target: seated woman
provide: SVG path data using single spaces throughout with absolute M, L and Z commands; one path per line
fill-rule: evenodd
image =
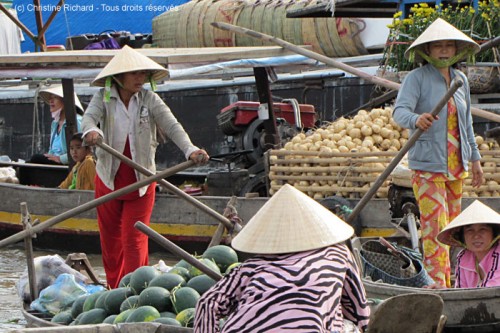
M 287 184 L 282 187 L 254 216 L 232 241 L 232 245 L 236 250 L 257 255 L 234 268 L 200 298 L 197 304 L 194 326 L 194 332 L 206 333 L 215 332 L 229 333 L 278 332 L 343 332 L 344 319 L 351 321 L 361 331 L 367 328 L 370 312 L 358 267 L 351 252 L 343 242 L 352 236 L 354 229 L 320 204 L 295 188 Z M 227 318 L 222 328 L 219 330 L 219 320 Z
M 456 278 L 455 287 L 460 288 L 491 287 L 500 286 L 500 245 L 498 240 L 500 239 L 500 215 L 492 209 L 479 201 L 476 200 L 439 233 L 437 238 L 442 243 L 453 246 L 465 247 L 457 256 L 457 261 L 455 271 Z
M 67 165 L 69 162 L 67 151 L 66 136 L 66 115 L 64 110 L 63 93 L 62 85 L 57 85 L 40 91 L 39 94 L 42 99 L 49 105 L 52 118 L 50 138 L 50 144 L 48 153 L 42 154 L 34 154 L 28 162 L 30 163 L 47 164 L 62 164 Z M 74 96 L 77 118 L 77 132 L 81 131 L 81 124 L 83 112 L 83 108 L 76 94 Z
M 70 141 L 70 152 L 71 156 L 76 163 L 71 171 L 63 182 L 59 186 L 59 188 L 67 189 L 88 190 L 94 190 L 96 170 L 96 163 L 92 155 L 91 147 L 83 145 L 82 133 L 75 133 Z

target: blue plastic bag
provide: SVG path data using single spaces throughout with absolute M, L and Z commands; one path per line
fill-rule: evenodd
M 77 298 L 88 293 L 85 287 L 84 287 L 76 281 L 74 276 L 70 274 L 64 273 L 58 276 L 54 283 L 40 292 L 39 298 L 38 298 L 30 304 L 31 308 L 40 312 L 54 315 L 62 311 L 69 309 Z

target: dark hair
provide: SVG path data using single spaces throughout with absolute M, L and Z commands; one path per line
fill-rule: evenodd
M 83 133 L 79 132 L 79 133 L 72 134 L 74 135 L 71 137 L 70 141 L 77 140 L 81 142 L 83 142 Z
M 454 232 L 452 237 L 464 244 L 465 242 L 464 231 L 464 227 L 466 226 L 461 226 L 455 233 Z M 500 233 L 500 225 L 496 224 L 494 224 L 484 223 L 492 228 L 493 239 L 497 237 Z

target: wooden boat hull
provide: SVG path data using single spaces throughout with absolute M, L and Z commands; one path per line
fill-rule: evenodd
M 19 333 L 23 332 L 27 333 L 31 331 L 31 329 L 36 329 L 36 333 L 41 333 L 45 332 L 49 333 L 65 333 L 69 332 L 78 333 L 108 332 L 121 333 L 141 332 L 148 333 L 192 333 L 194 329 L 190 328 L 178 327 L 156 323 L 130 323 L 120 324 L 120 326 L 107 324 L 87 325 L 81 325 L 69 326 L 53 323 L 42 314 L 33 312 L 32 310 L 27 309 L 26 304 L 22 310 L 22 312 L 24 317 L 27 322 L 26 327 L 28 328 L 13 331 Z
M 363 283 L 368 297 L 379 299 L 386 299 L 393 296 L 410 293 L 431 293 L 439 295 L 444 300 L 444 307 L 443 312 L 447 317 L 445 328 L 445 332 L 467 333 L 496 332 L 500 332 L 500 287 L 486 288 L 460 289 L 447 289 L 437 290 L 418 288 L 400 286 L 377 282 L 365 279 Z
M 20 207 L 20 202 L 26 202 L 32 221 L 39 219 L 41 223 L 51 218 L 94 199 L 94 191 L 80 191 L 51 188 L 43 188 L 12 184 L 0 183 L 0 231 L 4 237 L 22 230 Z M 184 200 L 168 194 L 158 193 L 152 215 L 151 222 L 151 227 L 161 234 L 176 242 L 195 243 L 208 243 L 220 222 L 190 204 Z M 62 238 L 67 245 L 77 245 L 68 242 L 71 238 L 91 240 L 100 240 L 95 208 L 90 210 L 70 218 L 46 230 L 34 239 L 34 244 L 44 246 L 44 239 L 54 245 L 54 238 Z M 236 207 L 241 218 L 246 221 L 264 204 L 266 198 L 245 199 L 244 205 L 241 201 L 237 202 Z M 231 198 L 227 197 L 200 197 L 199 200 L 221 214 Z M 88 252 L 96 252 L 95 245 L 93 248 L 81 248 Z
M 42 223 L 47 220 L 94 199 L 94 191 L 82 191 L 30 186 L 6 183 L 0 183 L 0 237 L 2 238 L 22 230 L 20 204 L 25 201 L 33 223 L 37 218 Z M 158 232 L 176 243 L 189 245 L 198 250 L 197 246 L 205 248 L 216 230 L 219 221 L 179 197 L 163 193 L 157 193 L 155 204 L 152 214 L 151 227 Z M 99 252 L 99 232 L 95 209 L 91 209 L 58 224 L 37 235 L 34 244 L 39 247 L 47 247 L 92 253 Z M 391 215 L 387 199 L 372 199 L 361 212 L 355 223 L 358 236 L 367 237 L 390 236 L 394 234 L 396 230 L 391 222 Z M 235 206 L 240 218 L 246 223 L 263 206 L 267 199 L 262 197 L 250 198 L 239 197 Z M 231 197 L 213 196 L 198 196 L 197 199 L 217 212 L 222 213 Z M 500 209 L 500 200 L 496 198 L 486 198 L 481 200 L 494 209 Z M 358 199 L 349 200 L 351 207 L 356 206 Z M 464 205 L 468 203 L 471 199 L 464 199 Z

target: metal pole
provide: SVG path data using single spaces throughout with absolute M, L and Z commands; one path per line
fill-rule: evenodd
M 49 219 L 33 227 L 28 230 L 24 230 L 4 239 L 0 241 L 0 248 L 17 242 L 27 237 L 42 231 L 56 224 L 81 213 L 94 208 L 103 203 L 107 202 L 120 196 L 129 193 L 149 184 L 169 176 L 193 166 L 195 163 L 190 160 L 164 170 L 157 174 L 115 191 L 101 197 L 88 202 Z
M 169 240 L 164 237 L 148 226 L 141 222 L 137 221 L 134 226 L 137 229 L 145 234 L 154 241 L 172 253 L 183 259 L 193 266 L 197 268 L 204 273 L 213 279 L 217 281 L 222 279 L 222 275 L 213 270 L 185 251 Z
M 235 230 L 236 232 L 240 231 L 242 227 L 238 224 L 234 224 L 228 219 L 208 206 L 202 203 L 167 181 L 163 179 L 159 179 L 158 183 L 171 192 L 184 199 L 188 202 L 219 221 L 229 230 Z M 96 145 L 128 165 L 132 167 L 139 172 L 147 176 L 152 176 L 153 174 L 151 171 L 140 165 L 103 142 L 100 137 Z

